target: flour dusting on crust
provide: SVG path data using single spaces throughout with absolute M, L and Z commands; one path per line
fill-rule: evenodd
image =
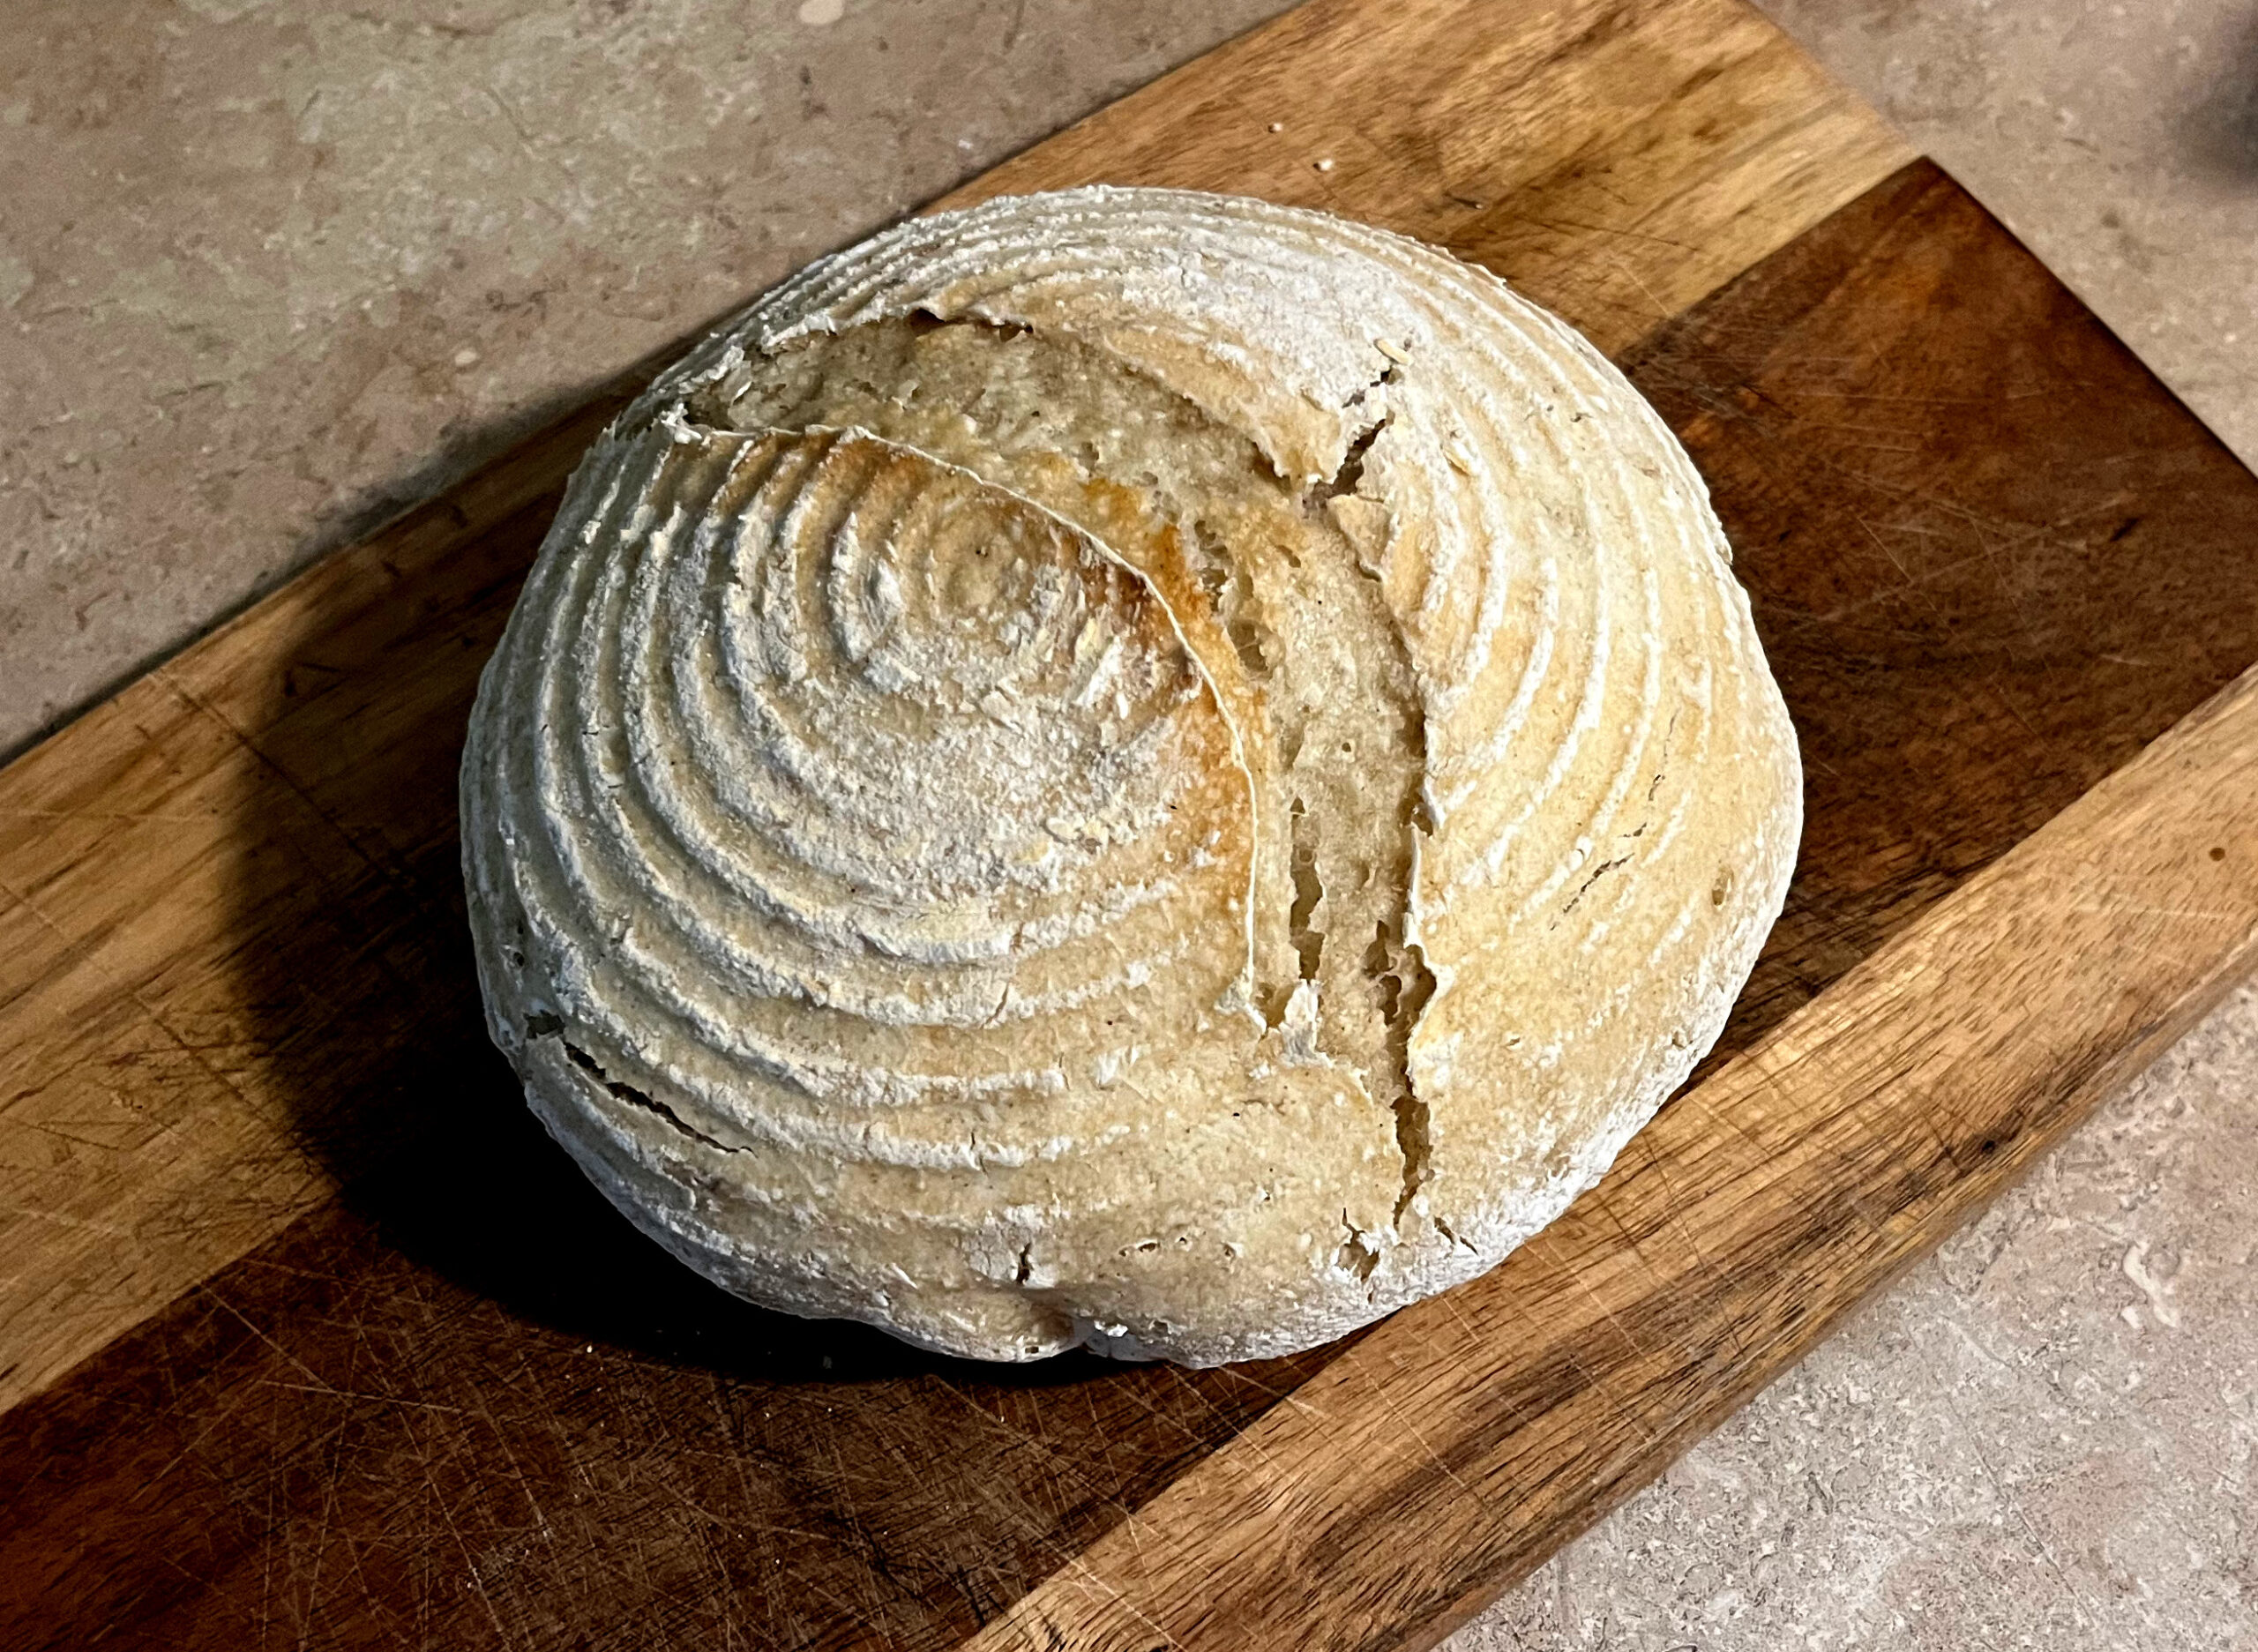
M 1187 192 L 1103 188 L 1004 199 L 904 224 L 785 281 L 657 380 L 583 461 L 481 690 L 463 771 L 466 878 L 490 1027 L 548 1127 L 643 1230 L 727 1288 L 774 1308 L 864 1320 L 948 1353 L 1023 1360 L 1074 1347 L 1206 1364 L 1306 1348 L 1489 1268 L 1591 1183 L 1712 1043 L 1782 901 L 1801 824 L 1796 745 L 1699 476 L 1649 407 L 1582 339 L 1483 272 L 1402 238 L 1312 213 Z

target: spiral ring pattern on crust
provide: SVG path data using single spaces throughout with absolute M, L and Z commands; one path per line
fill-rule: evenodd
M 583 464 L 483 685 L 465 764 L 466 867 L 492 1027 L 549 1126 L 645 1230 L 735 1290 L 796 1312 L 856 1316 L 948 1350 L 1020 1358 L 1075 1344 L 1207 1363 L 1303 1347 L 1489 1267 L 1591 1182 L 1713 1041 L 1783 899 L 1801 819 L 1794 740 L 1698 475 L 1650 409 L 1582 340 L 1485 273 L 1387 233 L 1260 202 L 1103 188 L 1005 200 L 903 225 L 786 281 L 659 378 Z M 991 430 L 922 442 L 864 427 L 730 428 L 722 411 L 830 341 L 910 323 L 981 325 L 1072 345 L 1257 457 L 1301 558 L 1339 555 L 1371 582 L 1416 703 L 1417 795 L 1386 823 L 1409 871 L 1367 963 L 1388 1054 L 1352 1054 L 1342 992 L 1265 999 L 1266 979 L 1347 897 L 1301 885 L 1288 672 L 1230 642 L 1208 594 L 1092 503 L 1127 490 L 1186 544 L 1196 528 L 1092 426 L 1064 482 L 1040 497 Z M 1266 588 L 1273 653 L 1323 645 L 1315 577 Z

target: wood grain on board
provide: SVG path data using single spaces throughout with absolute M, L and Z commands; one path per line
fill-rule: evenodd
M 1201 1374 L 1073 1360 L 1006 1372 L 925 1358 L 855 1327 L 799 1324 L 729 1303 L 632 1236 L 527 1119 L 470 1012 L 450 849 L 380 830 L 414 799 L 340 798 L 357 747 L 341 725 L 280 691 L 290 764 L 326 776 L 314 795 L 387 869 L 345 887 L 354 904 L 271 966 L 282 1027 L 374 946 L 438 973 L 420 1041 L 387 1032 L 410 1116 L 449 1124 L 444 1150 L 407 1155 L 234 1264 L 0 1422 L 0 1644 L 221 1648 L 304 1637 L 319 1644 L 852 1647 L 1084 1647 L 1378 1648 L 1419 1643 L 1647 1477 L 2072 1122 L 2114 1073 L 2170 1035 L 2247 955 L 2258 887 L 2258 706 L 2247 684 L 2080 804 L 2079 795 L 2258 659 L 2258 606 L 2202 600 L 2240 578 L 2258 524 L 2258 485 L 2045 271 L 1933 167 L 1911 166 L 1622 355 L 1711 478 L 1810 766 L 1808 847 L 1790 906 L 1727 1039 L 1752 1054 L 1674 1103 L 1596 1192 L 1496 1275 L 1302 1360 Z M 414 624 L 331 623 L 325 662 L 373 706 L 395 670 L 430 669 Z M 318 1089 L 332 1044 L 314 1043 L 299 1081 Z M 370 612 L 352 588 L 328 612 Z
M 304 576 L 0 773 L 0 1048 L 10 1051 L 0 1120 L 0 1407 L 30 1394 L 373 1165 L 447 1127 L 462 1065 L 482 1042 L 459 930 L 452 774 L 471 691 L 565 475 L 609 407 L 569 419 L 443 498 Z M 1319 0 L 1148 88 L 1001 168 L 962 195 L 1102 181 L 1203 186 L 1325 206 L 1439 242 L 1497 269 L 1616 348 L 1788 241 L 1909 159 L 1902 142 L 1738 0 Z

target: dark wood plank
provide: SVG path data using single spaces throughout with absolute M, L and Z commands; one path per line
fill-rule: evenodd
M 355 1065 L 310 1043 L 300 1080 L 325 1110 L 343 1093 L 416 1142 L 440 1119 L 456 1137 L 363 1184 L 351 1208 L 311 1216 L 0 1423 L 0 1645 L 162 1647 L 482 1645 L 946 1646 L 1079 1553 L 1321 1363 L 1199 1376 L 1070 1364 L 1005 1378 L 923 1360 L 854 1330 L 776 1320 L 725 1303 L 631 1237 L 527 1123 L 475 1025 L 445 815 L 403 833 L 395 801 L 356 795 L 351 754 L 300 692 L 261 735 L 319 783 L 277 778 L 240 800 L 247 823 L 310 811 L 359 848 L 326 915 L 295 907 L 240 958 L 285 1045 L 310 997 L 370 1006 L 372 1031 Z M 2258 486 L 2068 295 L 1958 190 L 1927 166 L 1907 169 L 1627 356 L 1709 475 L 1805 741 L 1813 804 L 1804 873 L 1731 1035 L 1745 1044 L 2258 655 L 2258 603 L 2231 602 L 2258 534 Z M 400 619 L 321 659 L 343 683 L 375 679 L 412 626 Z M 375 1018 L 403 971 L 437 982 L 409 1038 Z M 419 712 L 435 769 L 451 764 L 464 688 Z M 1551 1529 L 1553 1538 L 1598 1509 L 1588 1498 Z
M 837 1648 L 942 1645 L 969 1632 L 1291 1388 L 1319 1358 L 1193 1374 L 1162 1366 L 1100 1372 L 1086 1358 L 1022 1372 L 926 1359 L 873 1332 L 769 1316 L 720 1296 L 630 1230 L 507 1099 L 503 1074 L 460 1095 L 480 1120 L 448 1157 L 370 1188 L 385 1215 L 333 1208 L 305 1219 L 8 1419 L 0 1452 L 0 1644 L 14 1648 L 482 1646 Z
M 1918 163 L 1627 353 L 1621 364 L 1683 439 L 1712 488 L 1771 663 L 1791 707 L 1806 762 L 1807 820 L 1798 872 L 1784 914 L 1720 1047 L 1733 1050 L 1811 998 L 1914 916 L 2061 810 L 2258 657 L 2258 483 L 2073 295 L 1933 163 Z

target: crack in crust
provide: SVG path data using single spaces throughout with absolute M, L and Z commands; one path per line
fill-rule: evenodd
M 562 1051 L 569 1062 L 613 1097 L 659 1118 L 680 1135 L 713 1150 L 727 1153 L 738 1150 L 687 1123 L 670 1106 L 638 1088 L 610 1078 L 603 1067 L 584 1050 L 552 1029 L 549 1035 L 558 1036 Z

